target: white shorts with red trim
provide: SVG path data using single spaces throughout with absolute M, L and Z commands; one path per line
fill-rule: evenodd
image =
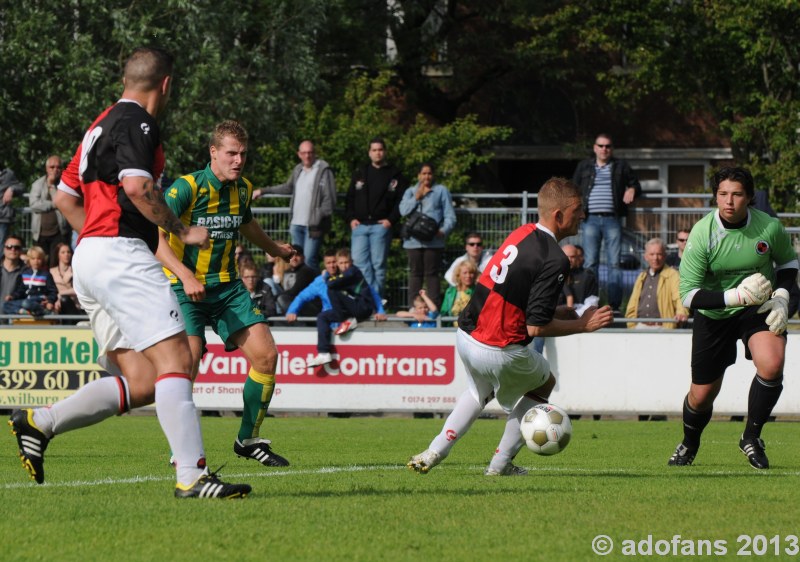
M 100 358 L 104 358 L 108 351 L 119 349 L 130 349 L 141 351 L 167 338 L 184 330 L 184 323 L 177 300 L 163 271 L 161 264 L 143 241 L 135 238 L 115 237 L 89 237 L 81 240 L 73 256 L 74 287 L 80 302 L 89 317 L 95 338 L 100 349 Z M 108 369 L 107 360 L 100 364 Z
M 550 366 L 545 358 L 533 350 L 530 346 L 512 345 L 501 347 L 489 346 L 478 341 L 459 328 L 456 343 L 457 350 L 469 376 L 468 382 L 470 391 L 478 402 L 484 405 L 490 398 L 493 391 L 500 406 L 507 412 L 511 411 L 523 395 L 540 387 L 550 378 Z

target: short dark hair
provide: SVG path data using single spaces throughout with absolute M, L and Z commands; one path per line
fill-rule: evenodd
M 428 167 L 430 168 L 431 172 L 431 173 L 435 173 L 436 170 L 434 165 L 430 162 L 425 161 L 425 162 L 420 163 L 418 167 L 418 173 L 422 171 L 423 168 Z
M 465 245 L 471 238 L 477 238 L 481 240 L 482 242 L 483 238 L 479 233 L 475 232 L 470 232 L 465 236 L 464 241 Z
M 385 151 L 386 147 L 386 143 L 382 137 L 374 137 L 369 141 L 368 148 L 372 148 L 371 147 L 372 144 L 380 144 L 384 149 Z
M 325 250 L 323 254 L 323 258 L 330 257 L 336 257 L 337 252 L 335 249 L 329 248 Z
M 712 179 L 712 193 L 715 201 L 719 186 L 724 180 L 740 183 L 744 188 L 751 204 L 755 195 L 754 181 L 752 175 L 748 169 L 740 167 L 724 167 L 717 170 Z

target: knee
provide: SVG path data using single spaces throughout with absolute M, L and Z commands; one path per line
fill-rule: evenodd
M 274 348 L 269 348 L 263 351 L 251 361 L 251 367 L 257 372 L 265 374 L 274 374 L 277 366 L 277 356 L 278 358 L 277 350 Z
M 705 412 L 712 408 L 716 395 L 716 393 L 710 391 L 710 389 L 691 389 L 687 397 L 688 406 L 693 410 L 700 412 Z
M 148 384 L 144 383 L 144 381 L 132 381 L 128 379 L 128 387 L 131 409 L 143 407 L 152 404 L 155 400 L 155 386 L 152 382 Z

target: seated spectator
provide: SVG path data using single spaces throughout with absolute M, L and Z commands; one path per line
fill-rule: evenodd
M 356 327 L 358 321 L 362 321 L 370 317 L 375 310 L 373 291 L 361 272 L 353 263 L 349 249 L 344 248 L 337 251 L 336 257 L 339 273 L 327 280 L 328 296 L 332 309 L 321 312 L 317 318 L 317 327 L 318 337 L 317 348 L 318 352 L 316 356 L 307 362 L 308 367 L 323 365 L 332 362 L 331 349 L 331 336 L 330 324 L 334 322 L 341 323 L 335 333 L 340 335 Z
M 576 307 L 576 311 L 580 316 L 588 306 L 596 306 L 599 302 L 599 287 L 594 271 L 583 267 L 584 259 L 583 248 L 578 245 L 567 244 L 561 247 L 570 262 L 570 273 L 565 285 L 565 291 L 557 304 Z M 573 303 L 569 305 L 567 298 L 568 293 L 572 295 Z
M 37 317 L 52 313 L 55 308 L 55 304 L 58 299 L 58 291 L 52 276 L 45 266 L 46 255 L 40 247 L 34 246 L 27 251 L 28 266 L 23 269 L 10 296 L 10 300 L 6 301 L 3 309 L 5 314 L 28 314 Z
M 658 238 L 653 238 L 646 243 L 644 257 L 649 266 L 647 270 L 640 273 L 634 284 L 632 293 L 625 314 L 625 318 L 674 318 L 676 323 L 645 322 L 641 323 L 628 323 L 629 328 L 642 328 L 656 326 L 671 329 L 675 329 L 677 325 L 685 323 L 688 318 L 688 312 L 681 300 L 679 290 L 679 274 L 677 270 L 665 264 L 666 252 L 665 244 Z
M 441 316 L 458 316 L 467 305 L 472 295 L 477 278 L 477 268 L 471 260 L 463 260 L 455 267 L 454 276 L 455 286 L 449 286 L 446 290 L 442 304 L 441 311 Z M 457 327 L 457 321 L 452 324 Z
M 453 275 L 456 266 L 462 261 L 468 259 L 476 266 L 478 272 L 482 273 L 484 269 L 493 256 L 493 252 L 483 249 L 483 243 L 481 235 L 475 232 L 471 232 L 465 236 L 465 247 L 466 253 L 454 260 L 447 271 L 444 276 L 450 285 L 454 287 Z
M 413 328 L 433 328 L 437 327 L 436 320 L 439 315 L 436 305 L 427 295 L 426 290 L 420 290 L 419 294 L 414 298 L 412 311 L 398 311 L 396 316 L 403 318 L 413 318 L 413 321 L 409 322 L 409 326 Z
M 291 323 L 297 322 L 297 316 L 317 316 L 320 311 L 326 311 L 332 309 L 328 292 L 328 280 L 339 273 L 335 251 L 329 250 L 324 253 L 323 261 L 324 271 L 294 299 L 286 314 L 286 322 Z M 375 320 L 380 321 L 386 320 L 386 314 L 380 297 L 371 285 L 370 288 L 376 311 Z M 339 327 L 339 322 L 333 322 L 330 327 L 334 330 Z
M 2 266 L 0 266 L 0 302 L 4 302 L 10 300 L 10 296 L 16 286 L 17 281 L 25 265 L 21 258 L 23 247 L 22 239 L 10 234 L 3 242 L 3 255 Z
M 291 303 L 298 294 L 309 285 L 310 285 L 317 276 L 316 272 L 304 262 L 303 246 L 293 245 L 292 247 L 296 253 L 290 259 L 286 268 L 278 263 L 283 260 L 277 260 L 274 266 L 274 270 L 282 271 L 277 300 L 277 313 L 282 315 L 286 313 Z M 275 275 L 273 272 L 273 280 Z
M 239 269 L 240 277 L 244 285 L 250 293 L 251 298 L 264 316 L 268 317 L 277 315 L 275 298 L 270 288 L 265 285 L 259 274 L 256 265 L 251 261 L 243 264 Z
M 676 241 L 677 251 L 668 255 L 666 259 L 666 264 L 672 268 L 679 269 L 683 253 L 684 253 L 690 230 L 682 229 L 677 232 Z
M 54 248 L 54 260 L 56 264 L 50 268 L 50 273 L 54 280 L 58 293 L 58 299 L 55 304 L 55 312 L 59 314 L 71 315 L 80 314 L 83 312 L 77 297 L 73 284 L 73 272 L 71 264 L 73 253 L 71 247 L 65 243 L 58 243 Z

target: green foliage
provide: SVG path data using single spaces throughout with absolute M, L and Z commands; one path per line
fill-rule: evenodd
M 327 87 L 320 77 L 320 63 L 313 36 L 324 23 L 325 0 L 311 0 L 296 5 L 279 0 L 262 0 L 245 5 L 235 0 L 188 2 L 184 0 L 145 0 L 133 3 L 120 0 L 86 0 L 58 4 L 33 2 L 0 4 L 2 27 L 0 57 L 3 79 L 0 83 L 0 140 L 7 149 L 6 161 L 24 182 L 42 174 L 44 158 L 53 151 L 69 157 L 94 116 L 120 96 L 122 65 L 132 49 L 143 44 L 166 47 L 176 58 L 172 100 L 162 125 L 167 156 L 167 173 L 174 176 L 203 167 L 208 158 L 207 143 L 212 124 L 226 118 L 240 119 L 259 143 L 273 142 L 294 129 L 300 107 L 313 95 L 325 95 Z
M 719 136 L 730 139 L 736 163 L 752 167 L 759 186 L 770 187 L 778 210 L 791 209 L 796 205 L 797 178 L 800 174 L 800 140 L 798 136 L 800 101 L 800 44 L 797 40 L 796 24 L 800 19 L 800 4 L 788 0 L 776 1 L 711 0 L 700 2 L 610 0 L 601 5 L 572 1 L 549 5 L 527 22 L 533 36 L 520 45 L 520 55 L 549 70 L 552 79 L 585 81 L 593 75 L 607 98 L 599 101 L 590 95 L 576 98 L 579 105 L 589 108 L 606 101 L 616 108 L 620 119 L 630 118 L 648 97 L 661 96 L 688 115 L 710 116 Z
M 506 127 L 492 127 L 480 125 L 472 114 L 441 126 L 434 125 L 421 114 L 409 125 L 404 127 L 399 121 L 398 110 L 394 108 L 399 101 L 399 95 L 390 72 L 382 72 L 373 78 L 360 73 L 353 76 L 341 98 L 328 103 L 318 110 L 310 101 L 305 104 L 295 140 L 263 145 L 257 148 L 260 158 L 255 177 L 270 177 L 273 183 L 281 182 L 297 162 L 296 152 L 298 143 L 305 138 L 314 140 L 318 155 L 329 163 L 336 173 L 338 191 L 342 193 L 346 191 L 351 173 L 367 160 L 368 140 L 374 137 L 383 137 L 387 144 L 388 159 L 403 170 L 407 178 L 416 178 L 420 162 L 431 161 L 437 169 L 437 180 L 445 185 L 453 192 L 467 191 L 470 187 L 470 170 L 476 165 L 488 162 L 493 157 L 488 148 L 510 135 L 510 129 Z

